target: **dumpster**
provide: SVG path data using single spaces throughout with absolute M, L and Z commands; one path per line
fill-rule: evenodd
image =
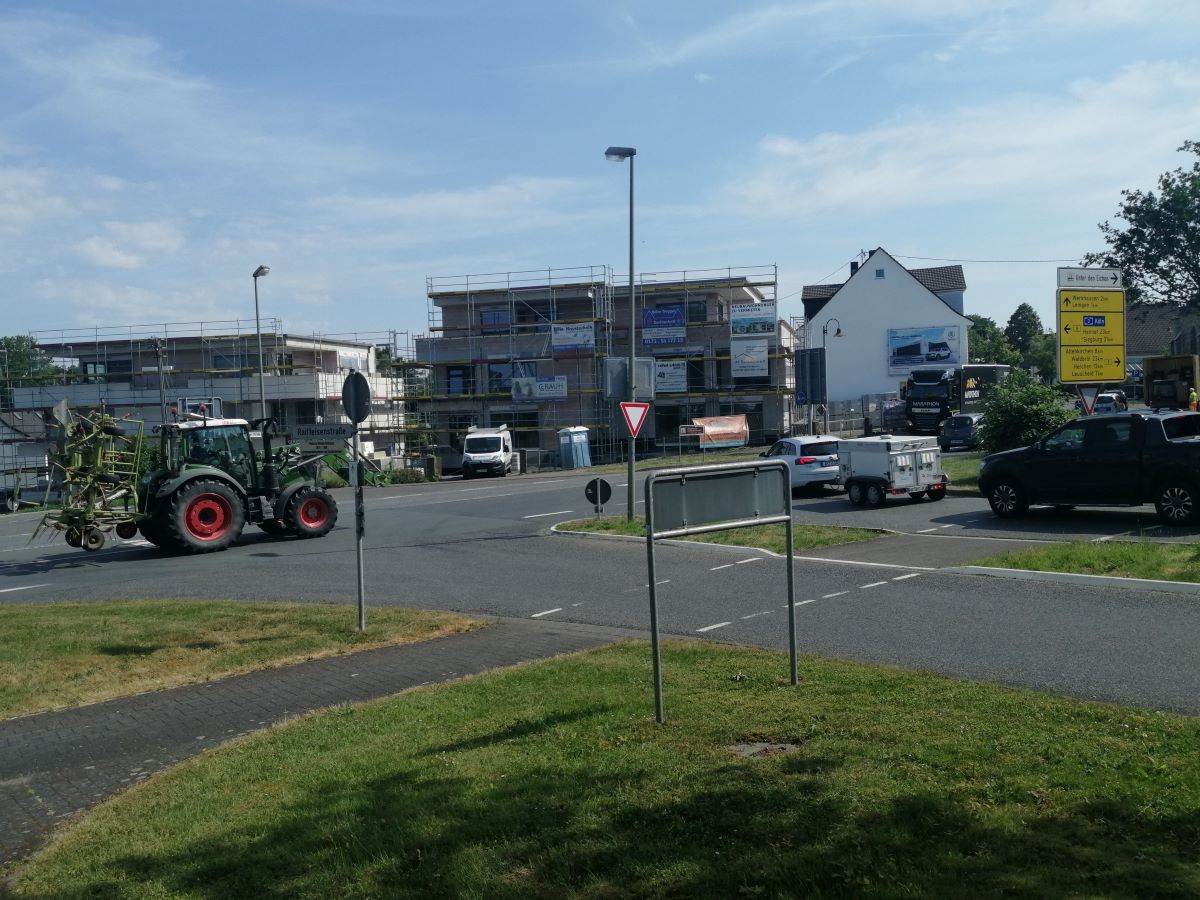
M 588 428 L 581 426 L 574 426 L 560 429 L 558 433 L 560 464 L 563 469 L 570 469 L 591 467 L 590 450 L 588 435 Z

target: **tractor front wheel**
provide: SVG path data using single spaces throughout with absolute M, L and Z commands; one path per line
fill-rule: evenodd
M 337 521 L 338 511 L 337 504 L 329 493 L 322 488 L 305 488 L 299 489 L 289 502 L 284 519 L 290 532 L 304 538 L 322 537 L 332 529 Z
M 166 531 L 170 541 L 177 548 L 189 553 L 201 553 L 223 550 L 240 536 L 245 522 L 245 509 L 242 499 L 232 487 L 220 481 L 209 479 L 198 479 L 182 486 L 167 500 Z

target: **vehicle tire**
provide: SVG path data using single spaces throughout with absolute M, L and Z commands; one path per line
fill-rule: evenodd
M 857 481 L 852 481 L 847 486 L 847 496 L 850 503 L 855 506 L 863 506 L 865 501 L 863 485 Z
M 926 491 L 921 490 L 919 491 L 910 491 L 908 495 L 913 502 L 919 501 L 926 496 Z
M 75 526 L 71 526 L 66 529 L 64 539 L 68 546 L 75 548 L 79 548 L 82 546 L 83 536 L 82 530 Z
M 19 508 L 20 504 L 16 497 L 10 494 L 4 498 L 3 506 L 3 510 L 14 514 Z
M 1173 481 L 1164 484 L 1158 488 L 1155 498 L 1155 508 L 1160 519 L 1165 523 L 1171 525 L 1187 525 L 1196 522 L 1200 508 L 1200 495 L 1191 483 L 1184 481 Z
M 996 515 L 1002 518 L 1014 518 L 1022 515 L 1028 510 L 1028 503 L 1023 490 L 1016 481 L 1006 478 L 995 483 L 989 492 L 987 497 L 990 507 Z
M 930 501 L 939 501 L 945 498 L 947 493 L 944 485 L 937 485 L 930 488 L 926 491 L 926 495 Z
M 865 486 L 864 500 L 866 505 L 877 507 L 881 507 L 885 505 L 887 497 L 882 487 L 875 483 L 871 483 Z
M 146 516 L 137 524 L 137 530 L 145 540 L 157 547 L 162 547 L 165 541 L 165 537 L 162 529 L 154 516 Z
M 220 481 L 202 478 L 185 484 L 169 498 L 165 519 L 165 535 L 173 546 L 188 553 L 202 553 L 223 550 L 239 537 L 245 524 L 245 509 L 241 496 L 229 485 Z
M 302 538 L 311 538 L 322 537 L 332 529 L 337 521 L 338 511 L 336 503 L 330 494 L 323 489 L 306 487 L 298 490 L 288 503 L 284 518 L 288 530 Z
M 279 519 L 269 519 L 259 523 L 258 527 L 267 534 L 273 537 L 281 537 L 289 534 L 289 529 L 286 523 Z
M 105 545 L 105 537 L 102 531 L 97 528 L 90 528 L 83 534 L 81 547 L 86 551 L 93 552 L 100 550 Z
M 468 480 L 472 478 L 472 474 L 469 468 L 463 468 L 462 473 L 462 480 Z
M 133 538 L 138 532 L 138 526 L 132 522 L 123 522 L 116 525 L 115 530 L 117 537 L 126 540 Z
M 501 477 L 506 477 L 509 473 L 509 467 L 504 465 L 501 469 L 500 474 Z

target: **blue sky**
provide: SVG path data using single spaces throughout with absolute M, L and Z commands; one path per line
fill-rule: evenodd
M 623 280 L 627 267 L 627 166 L 604 161 L 603 150 L 613 144 L 636 147 L 637 270 L 643 272 L 778 264 L 782 315 L 799 315 L 802 284 L 843 280 L 856 253 L 881 245 L 911 268 L 962 260 L 967 282 L 966 310 L 1005 322 L 1019 303 L 1029 301 L 1052 327 L 1055 268 L 1101 246 L 1097 222 L 1114 216 L 1124 187 L 1151 187 L 1159 173 L 1191 161 L 1175 151 L 1185 139 L 1200 139 L 1200 4 L 1145 0 L 832 0 L 828 2 L 536 2 L 321 0 L 61 2 L 0 9 L 0 334 L 139 323 L 253 319 L 252 270 L 262 262 L 272 267 L 259 289 L 263 317 L 279 317 L 291 334 L 426 329 L 425 277 L 608 264 Z

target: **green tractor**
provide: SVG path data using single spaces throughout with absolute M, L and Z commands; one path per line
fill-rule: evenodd
M 163 467 L 141 478 L 137 530 L 153 545 L 195 554 L 223 550 L 238 539 L 248 521 L 272 536 L 322 537 L 335 526 L 339 510 L 332 496 L 292 463 L 286 448 L 273 446 L 279 436 L 274 420 L 255 420 L 199 418 L 165 424 L 158 429 Z M 262 445 L 257 449 L 251 438 L 251 427 L 261 429 Z

